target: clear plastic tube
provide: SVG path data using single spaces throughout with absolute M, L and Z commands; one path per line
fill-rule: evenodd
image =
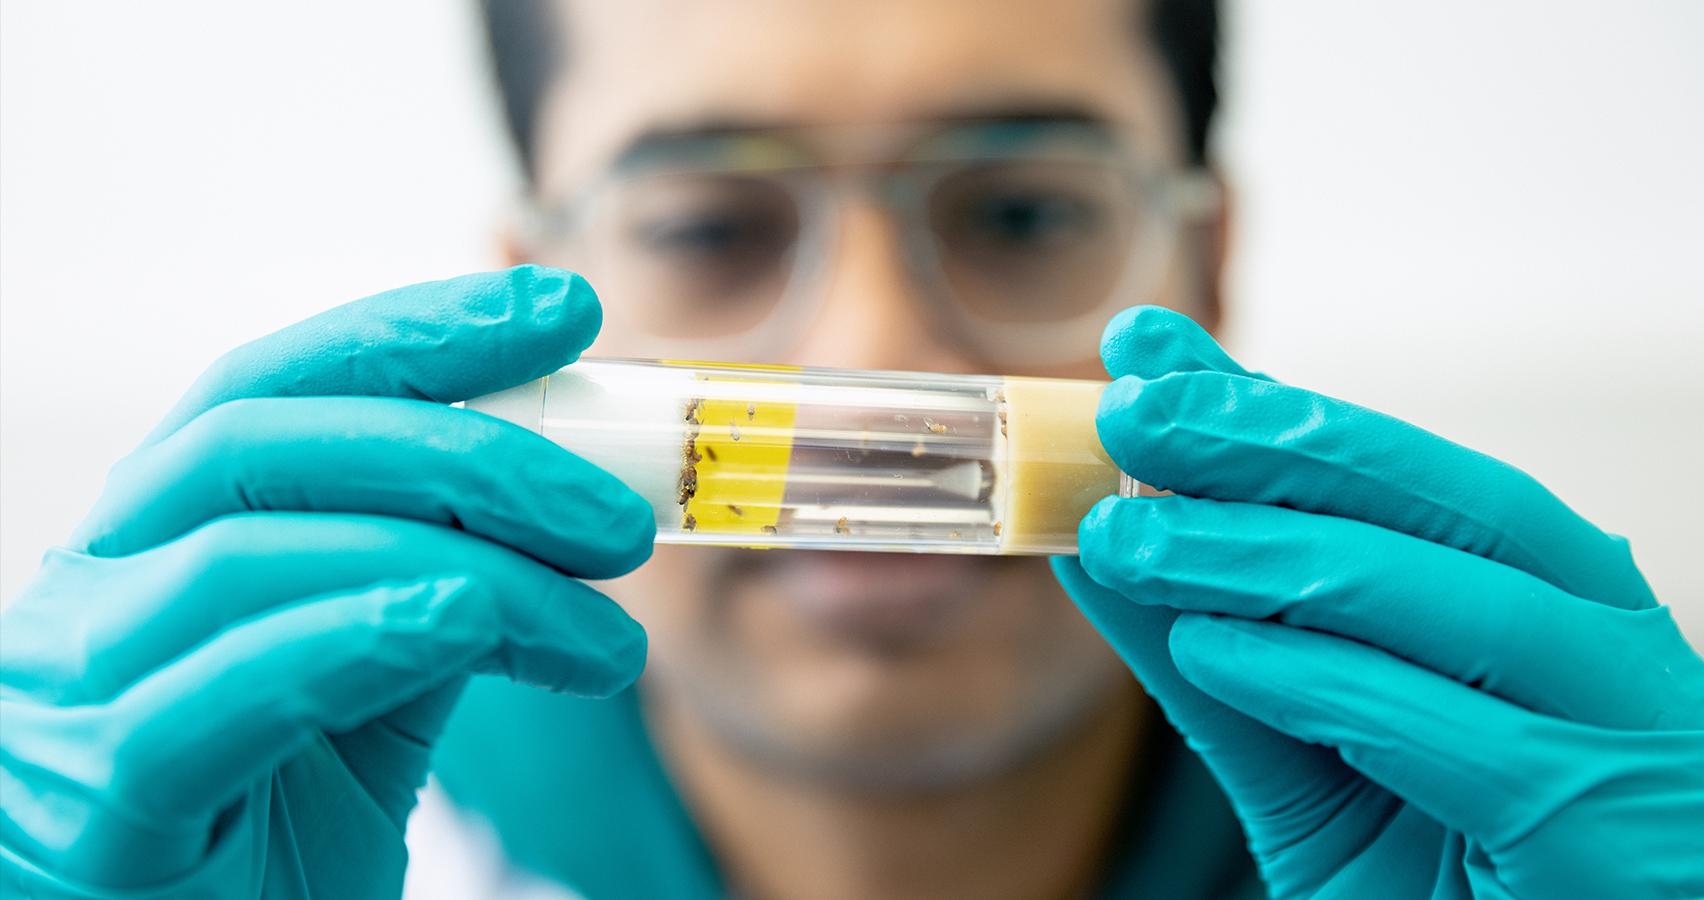
M 981 554 L 1075 554 L 1078 521 L 1095 502 L 1108 495 L 1147 493 L 1114 465 L 1095 436 L 1094 416 L 1103 382 L 613 359 L 584 359 L 538 381 L 466 402 L 466 407 L 526 426 L 613 474 L 654 505 L 659 543 Z

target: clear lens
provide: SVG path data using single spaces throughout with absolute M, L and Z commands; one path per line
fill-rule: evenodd
M 583 268 L 601 292 L 624 306 L 622 313 L 647 333 L 670 338 L 713 338 L 749 331 L 768 317 L 786 293 L 797 254 L 802 215 L 791 193 L 782 185 L 764 178 L 718 174 L 670 174 L 648 176 L 618 183 L 602 198 L 587 235 L 588 258 Z
M 923 140 L 902 157 L 820 165 L 805 148 L 825 135 L 740 133 L 657 138 L 624 155 L 608 178 L 540 224 L 535 259 L 580 271 L 597 287 L 612 323 L 599 347 L 605 353 L 762 361 L 783 353 L 809 328 L 821 300 L 837 217 L 849 182 L 874 189 L 899 224 L 905 256 L 938 334 L 980 358 L 1004 365 L 1044 365 L 1092 357 L 1101 327 L 1117 308 L 1148 301 L 1169 265 L 1179 213 L 1163 173 L 1148 169 L 1102 125 L 1081 122 L 1029 121 L 948 127 Z
M 926 213 L 945 290 L 966 312 L 989 321 L 1015 323 L 1059 321 L 1097 310 L 1110 298 L 1133 254 L 1141 220 L 1134 190 L 1125 174 L 1109 164 L 1069 160 L 998 161 L 950 172 L 935 182 L 928 195 Z

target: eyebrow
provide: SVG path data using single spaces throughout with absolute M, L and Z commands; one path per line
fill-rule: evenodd
M 946 125 L 1005 124 L 1052 122 L 1073 124 L 1110 125 L 1113 121 L 1105 115 L 1076 104 L 1007 104 L 968 105 L 942 114 L 901 121 L 892 124 Z M 815 126 L 723 116 L 712 116 L 688 124 L 647 129 L 625 145 L 618 158 L 650 144 L 738 134 L 769 133 L 809 130 Z M 828 129 L 853 126 L 828 125 Z

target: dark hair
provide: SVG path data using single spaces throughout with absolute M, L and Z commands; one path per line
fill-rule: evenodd
M 534 173 L 537 122 L 544 95 L 560 73 L 566 59 L 563 35 L 552 0 L 480 0 L 494 67 L 512 140 L 529 179 Z M 1146 26 L 1173 78 L 1183 114 L 1189 159 L 1196 164 L 1204 163 L 1210 123 L 1217 104 L 1216 65 L 1218 38 L 1218 0 L 1150 0 Z

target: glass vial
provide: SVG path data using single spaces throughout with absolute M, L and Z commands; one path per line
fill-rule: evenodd
M 1151 492 L 1121 474 L 1095 436 L 1094 417 L 1103 383 L 1070 380 L 587 358 L 529 384 L 465 402 L 465 407 L 527 427 L 615 475 L 653 504 L 659 543 L 981 554 L 1076 554 L 1078 521 L 1101 497 Z

